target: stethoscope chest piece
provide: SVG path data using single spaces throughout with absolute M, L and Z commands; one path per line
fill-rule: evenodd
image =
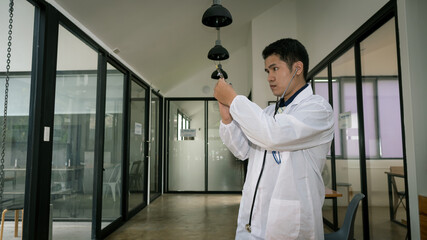
M 246 224 L 245 227 L 248 232 L 251 233 L 251 225 L 250 224 Z

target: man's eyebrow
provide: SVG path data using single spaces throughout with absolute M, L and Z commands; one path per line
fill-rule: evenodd
M 268 69 L 272 68 L 272 67 L 276 66 L 276 63 L 272 63 L 272 64 L 268 66 L 268 67 L 263 70 L 268 71 Z
M 277 65 L 276 63 L 272 63 L 272 64 L 267 67 L 270 68 L 271 68 Z

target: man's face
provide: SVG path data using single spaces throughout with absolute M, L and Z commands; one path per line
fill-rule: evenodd
M 278 55 L 273 54 L 265 59 L 265 71 L 268 75 L 267 79 L 269 83 L 272 93 L 276 96 L 280 97 L 283 93 L 288 85 L 292 77 L 292 74 L 286 62 L 282 61 Z M 286 92 L 291 92 L 289 88 Z

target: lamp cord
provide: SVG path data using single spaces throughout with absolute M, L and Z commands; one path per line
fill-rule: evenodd
M 5 88 L 4 109 L 3 124 L 2 135 L 2 139 L 0 167 L 0 203 L 1 203 L 3 199 L 4 185 L 4 176 L 5 178 L 4 169 L 5 147 L 6 136 L 7 120 L 8 95 L 9 85 L 9 79 L 11 56 L 12 35 L 13 21 L 14 1 L 10 0 L 9 7 L 9 20 L 8 41 L 7 54 L 6 67 Z

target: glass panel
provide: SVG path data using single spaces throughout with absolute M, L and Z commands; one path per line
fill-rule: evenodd
M 244 162 L 237 159 L 227 148 L 222 142 L 219 136 L 219 126 L 221 118 L 220 115 L 217 101 L 208 101 L 208 141 L 207 145 L 208 149 L 208 191 L 242 191 L 245 176 L 244 167 Z
M 145 130 L 146 122 L 146 89 L 132 80 L 131 85 L 130 117 L 130 137 L 129 142 L 130 146 L 129 181 L 129 203 L 128 210 L 131 210 L 142 204 L 146 204 L 146 199 L 145 194 L 146 190 L 145 183 L 146 161 L 145 145 L 146 141 L 146 128 Z
M 398 78 L 396 38 L 395 27 L 395 19 L 392 19 L 360 43 L 361 53 L 364 107 L 365 141 L 367 161 L 368 192 L 371 239 L 405 239 L 406 233 L 406 207 L 403 164 L 400 102 Z
M 168 181 L 169 191 L 205 191 L 205 132 L 204 101 L 170 101 L 169 112 L 169 153 L 168 162 L 169 160 Z M 182 123 L 178 123 L 179 116 L 186 116 L 190 128 L 185 137 L 182 137 L 182 131 L 178 131 L 178 128 L 182 128 Z
M 401 115 L 400 108 L 390 107 L 393 106 L 400 106 L 399 85 L 398 79 L 389 78 L 391 79 L 383 78 L 379 78 L 377 82 L 378 108 L 378 113 L 380 144 L 380 153 L 382 158 L 403 158 L 402 132 L 400 123 Z
M 355 69 L 354 52 L 354 48 L 351 48 L 340 57 L 332 63 L 332 88 L 335 123 L 335 147 L 336 151 L 335 155 L 337 191 L 344 196 L 337 198 L 338 208 L 338 226 L 342 226 L 347 207 L 353 196 L 361 191 L 360 182 L 360 166 L 358 126 L 357 111 L 358 109 L 356 95 Z M 363 238 L 362 212 L 362 208 L 359 206 L 355 221 L 355 238 Z
M 124 74 L 119 71 L 109 64 L 107 64 L 106 90 L 105 123 L 104 141 L 103 180 L 102 222 L 102 226 L 104 227 L 121 216 L 121 200 L 122 166 L 123 162 L 122 157 L 123 152 L 122 148 L 123 130 L 123 103 L 124 81 Z
M 327 100 L 329 99 L 328 79 L 327 68 L 325 68 L 314 77 L 312 83 L 315 94 L 321 96 Z M 324 183 L 325 187 L 332 189 L 332 172 L 330 155 L 330 151 L 329 151 L 325 165 L 322 172 L 322 176 Z M 323 214 L 323 218 L 330 222 L 332 225 L 333 221 L 333 199 L 325 199 L 322 209 Z
M 4 155 L 0 164 L 0 211 L 12 205 L 19 205 L 23 207 L 25 187 L 27 156 L 29 109 L 30 101 L 31 78 L 34 14 L 35 8 L 26 1 L 16 1 L 14 6 L 13 27 L 12 34 L 9 70 L 7 109 L 4 148 Z M 1 131 L 3 132 L 5 93 L 7 53 L 8 43 L 9 19 L 9 1 L 0 1 L 1 16 L 0 23 L 0 106 L 0 117 Z M 6 222 L 4 228 L 3 234 L 3 239 L 13 239 L 14 226 L 13 222 Z M 10 220 L 14 219 L 14 211 L 10 211 L 5 215 L 5 219 Z
M 53 239 L 64 239 L 63 225 L 79 227 L 78 239 L 87 239 L 91 237 L 91 224 L 82 222 L 92 222 L 92 205 L 93 183 L 95 132 L 97 70 L 97 53 L 82 42 L 60 25 L 59 33 L 55 104 L 55 110 L 53 136 L 51 189 L 51 203 L 53 207 Z M 60 220 L 69 220 L 61 225 Z
M 159 148 L 161 136 L 159 131 L 160 123 L 160 98 L 156 95 L 152 93 L 151 104 L 151 117 L 150 150 L 150 198 L 158 196 L 161 192 L 160 165 L 160 148 Z

